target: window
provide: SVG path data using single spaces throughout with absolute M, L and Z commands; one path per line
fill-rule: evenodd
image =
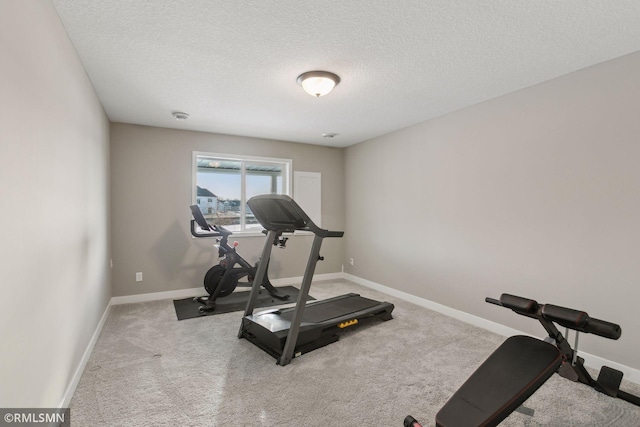
M 192 200 L 198 205 L 208 221 L 213 224 L 220 225 L 234 232 L 258 231 L 263 228 L 257 221 L 245 202 L 255 195 L 264 194 L 291 194 L 291 178 L 292 160 L 286 159 L 262 158 L 258 157 L 221 155 L 212 153 L 193 152 L 193 187 Z

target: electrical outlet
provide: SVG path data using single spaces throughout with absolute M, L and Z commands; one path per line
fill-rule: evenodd
M 136 272 L 136 281 L 138 282 L 142 282 L 143 280 L 143 273 L 141 272 Z
M 354 266 L 354 259 L 352 258 L 351 257 L 349 262 L 351 266 Z

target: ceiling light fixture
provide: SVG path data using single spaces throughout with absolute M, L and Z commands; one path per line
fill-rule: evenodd
M 188 119 L 189 118 L 189 114 L 182 112 L 173 112 L 172 114 L 175 119 L 179 121 L 184 121 Z
M 336 85 L 340 83 L 340 77 L 333 73 L 325 71 L 311 71 L 301 74 L 297 79 L 297 83 L 301 85 L 304 90 L 309 94 L 313 96 L 318 97 L 325 95 L 331 92 Z

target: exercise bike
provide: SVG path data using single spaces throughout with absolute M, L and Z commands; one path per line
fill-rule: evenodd
M 198 308 L 201 313 L 209 313 L 215 311 L 215 303 L 218 298 L 223 298 L 229 295 L 239 286 L 251 287 L 256 274 L 259 262 L 253 266 L 242 257 L 237 251 L 238 242 L 233 242 L 233 246 L 229 244 L 228 239 L 233 233 L 222 226 L 209 224 L 197 205 L 190 206 L 193 218 L 191 221 L 191 233 L 196 238 L 221 236 L 216 239 L 220 262 L 209 269 L 206 273 L 204 279 L 204 287 L 209 296 L 195 297 L 194 301 L 204 304 Z M 273 297 L 284 301 L 289 299 L 290 295 L 282 293 L 270 283 L 266 273 L 260 285 Z M 275 236 L 273 244 L 281 248 L 285 248 L 288 237 Z M 204 232 L 198 232 L 195 227 L 196 223 Z M 246 276 L 249 282 L 238 282 Z
M 499 299 L 485 298 L 486 302 L 507 308 L 518 314 L 538 320 L 549 335 L 543 340 L 520 335 L 510 337 L 490 355 L 455 393 L 436 415 L 436 426 L 442 427 L 449 426 L 496 426 L 521 405 L 556 372 L 562 377 L 585 384 L 606 395 L 619 398 L 640 407 L 640 398 L 620 389 L 623 372 L 603 365 L 597 379 L 593 378 L 584 366 L 584 359 L 578 356 L 577 349 L 579 332 L 588 333 L 615 340 L 621 336 L 621 327 L 614 323 L 590 317 L 586 312 L 549 304 L 540 304 L 534 300 L 503 293 Z M 566 338 L 557 328 L 556 324 L 565 328 L 565 336 L 570 328 L 575 331 L 575 349 L 571 347 Z M 421 427 L 420 423 L 410 415 L 404 419 L 404 427 Z

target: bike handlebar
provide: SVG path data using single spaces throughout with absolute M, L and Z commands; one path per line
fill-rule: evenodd
M 225 228 L 221 226 L 217 225 L 213 225 L 206 223 L 207 229 L 202 227 L 197 220 L 192 219 L 190 222 L 191 234 L 195 237 L 201 238 L 204 237 L 218 237 L 220 236 L 227 237 L 233 234 L 232 232 Z M 204 232 L 199 232 L 196 228 L 197 223 Z
M 216 230 L 215 226 L 211 226 L 209 225 L 208 231 L 206 231 L 207 229 L 200 228 L 203 230 L 205 230 L 205 232 L 199 232 L 197 231 L 195 226 L 196 224 L 196 220 L 191 219 L 190 224 L 191 234 L 195 237 L 199 238 L 206 237 L 217 237 L 223 235 L 217 230 Z

